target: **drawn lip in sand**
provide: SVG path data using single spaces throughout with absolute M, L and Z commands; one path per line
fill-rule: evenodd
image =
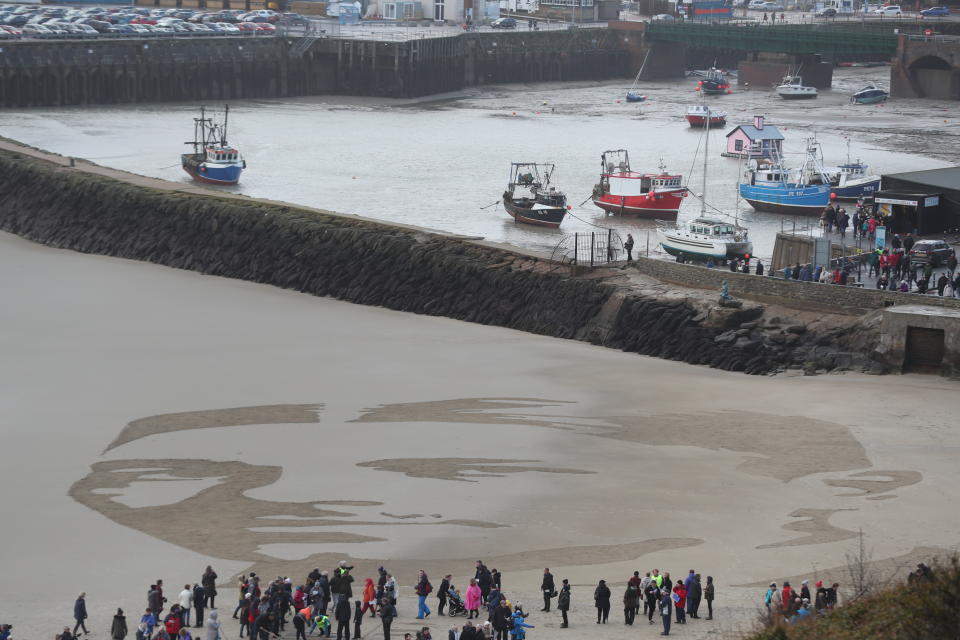
M 511 473 L 534 472 L 564 474 L 591 474 L 595 472 L 584 470 L 556 467 L 522 465 L 519 463 L 535 463 L 541 461 L 535 460 L 444 458 L 405 458 L 403 459 L 387 459 L 356 463 L 360 467 L 372 468 L 382 471 L 400 472 L 410 477 L 439 479 L 453 481 L 478 482 L 472 478 L 491 477 L 501 477 Z

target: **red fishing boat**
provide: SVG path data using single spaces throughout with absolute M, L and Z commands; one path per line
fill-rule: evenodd
M 676 220 L 680 205 L 687 194 L 687 188 L 682 185 L 682 175 L 667 173 L 662 162 L 659 168 L 659 173 L 640 173 L 631 171 L 628 153 L 625 149 L 604 151 L 602 155 L 602 171 L 599 184 L 595 185 L 592 198 L 595 205 L 611 214 L 630 215 L 667 220 Z
M 722 127 L 726 125 L 726 112 L 709 109 L 705 104 L 687 106 L 687 111 L 686 118 L 691 127 L 703 128 L 709 120 L 709 127 Z

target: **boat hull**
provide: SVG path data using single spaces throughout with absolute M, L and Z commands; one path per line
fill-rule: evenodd
M 632 93 L 626 93 L 626 102 L 633 102 L 631 103 L 640 102 L 644 102 L 648 96 Z
M 209 165 L 204 162 L 195 160 L 191 155 L 186 155 L 182 157 L 182 167 L 193 179 L 203 183 L 223 185 L 234 185 L 238 184 L 243 168 L 241 165 Z
M 707 119 L 705 116 L 695 115 L 687 115 L 686 118 L 691 127 L 700 128 L 705 126 Z M 720 116 L 718 117 L 713 117 L 709 118 L 709 127 L 721 127 L 726 125 L 726 116 Z
M 752 243 L 748 241 L 731 243 L 711 242 L 687 238 L 658 230 L 658 239 L 662 248 L 670 255 L 677 256 L 682 253 L 685 258 L 704 261 L 710 258 L 717 260 L 723 260 L 740 259 L 753 253 Z
M 871 196 L 880 189 L 880 178 L 874 178 L 850 183 L 843 186 L 837 186 L 832 188 L 832 192 L 837 199 L 846 200 L 856 200 L 862 197 L 866 197 Z
M 859 98 L 855 97 L 853 100 L 854 104 L 876 104 L 886 102 L 889 96 L 880 96 L 878 97 L 863 97 Z
M 654 197 L 638 196 L 618 196 L 607 194 L 593 198 L 593 203 L 598 207 L 609 213 L 617 215 L 625 215 L 664 220 L 676 220 L 680 206 L 686 194 L 686 190 L 657 193 Z
M 516 222 L 526 224 L 550 228 L 559 228 L 567 212 L 565 208 L 552 207 L 546 208 L 535 208 L 528 206 L 523 206 L 508 198 L 503 198 L 504 207 L 507 212 Z
M 778 94 L 782 99 L 789 100 L 793 100 L 814 99 L 818 97 L 818 94 L 815 92 L 793 93 L 794 92 L 779 92 L 778 90 Z
M 829 204 L 832 187 L 826 185 L 804 186 L 788 186 L 782 187 L 739 184 L 740 195 L 756 210 L 785 214 L 819 216 L 825 207 Z

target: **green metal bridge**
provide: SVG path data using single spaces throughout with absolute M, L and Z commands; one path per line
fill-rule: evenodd
M 712 24 L 689 22 L 651 22 L 646 27 L 646 38 L 653 41 L 684 43 L 690 45 L 756 52 L 769 52 L 795 54 L 842 54 L 864 56 L 875 56 L 880 59 L 889 59 L 896 53 L 897 37 L 892 28 L 885 32 L 862 30 L 841 30 L 825 28 L 821 25 L 802 25 L 798 24 L 766 25 L 733 23 L 729 24 Z

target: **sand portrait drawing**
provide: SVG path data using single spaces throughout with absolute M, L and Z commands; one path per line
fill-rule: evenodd
M 255 498 L 256 491 L 279 482 L 284 467 L 245 461 L 185 458 L 131 459 L 121 458 L 124 446 L 165 433 L 186 441 L 197 431 L 216 429 L 217 438 L 230 438 L 241 427 L 267 431 L 275 438 L 284 438 L 283 430 L 293 424 L 313 425 L 315 438 L 323 440 L 325 404 L 305 404 L 230 408 L 158 415 L 132 421 L 120 432 L 88 474 L 69 489 L 73 499 L 120 524 L 209 556 L 249 563 L 249 569 L 262 574 L 295 574 L 300 566 L 323 566 L 343 555 L 362 565 L 387 562 L 363 550 L 370 543 L 389 543 L 396 532 L 427 539 L 457 535 L 470 529 L 486 531 L 485 537 L 511 539 L 524 522 L 466 518 L 438 494 L 438 499 L 426 501 L 422 512 L 402 513 L 377 487 L 411 478 L 441 487 L 508 482 L 528 474 L 561 475 L 574 482 L 607 473 L 601 461 L 584 454 L 582 469 L 559 465 L 543 459 L 446 457 L 442 439 L 430 447 L 430 457 L 355 459 L 352 474 L 339 482 L 319 482 L 317 500 L 293 501 Z M 822 481 L 825 496 L 832 486 L 857 490 L 841 495 L 874 498 L 921 481 L 921 474 L 911 471 L 873 471 L 862 447 L 844 426 L 816 420 L 732 411 L 644 416 L 577 417 L 571 403 L 531 398 L 464 398 L 407 404 L 382 405 L 366 410 L 339 428 L 354 429 L 361 439 L 366 425 L 388 426 L 397 437 L 415 425 L 434 425 L 437 431 L 469 429 L 471 425 L 508 425 L 514 429 L 547 429 L 579 438 L 613 440 L 642 449 L 675 446 L 694 439 L 700 449 L 737 452 L 736 472 L 763 482 L 786 483 L 809 474 L 830 474 Z M 500 562 L 531 569 L 554 556 L 569 564 L 632 559 L 647 553 L 704 544 L 704 539 L 688 536 L 627 541 L 617 544 L 566 546 L 495 555 Z M 760 549 L 845 540 L 856 533 L 831 525 L 830 516 L 838 510 L 799 507 L 781 515 L 783 530 L 802 534 L 756 546 Z M 470 555 L 461 558 L 389 557 L 393 566 L 433 565 L 449 560 L 469 561 Z M 338 487 L 359 483 L 369 477 L 369 495 L 337 494 Z M 299 554 L 270 553 L 271 545 L 302 550 Z M 365 446 L 351 453 L 382 453 L 385 448 Z M 710 436 L 705 439 L 699 425 L 710 423 Z M 786 437 L 786 433 L 807 433 L 803 439 Z

